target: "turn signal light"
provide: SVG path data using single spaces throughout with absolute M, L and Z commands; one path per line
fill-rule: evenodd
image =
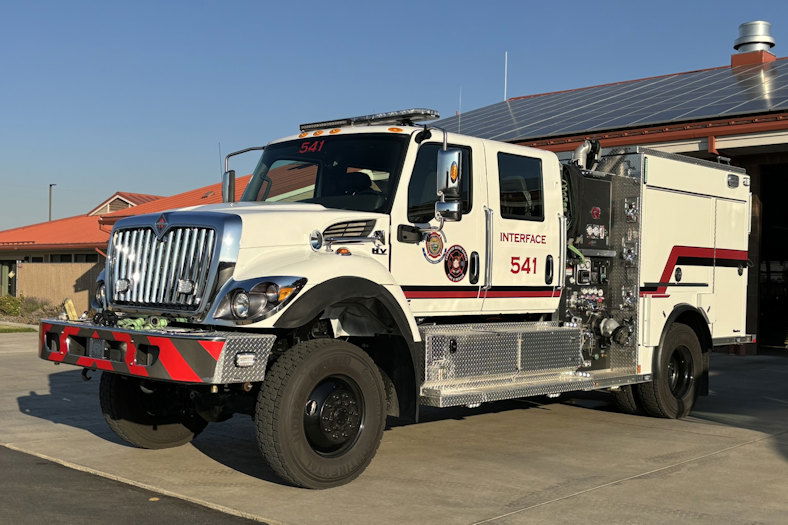
M 348 248 L 342 247 L 343 248 L 338 248 L 335 253 L 339 255 L 347 256 L 352 254 Z
M 294 287 L 280 287 L 278 297 L 278 302 L 280 303 L 286 300 L 289 296 L 295 292 L 296 288 Z

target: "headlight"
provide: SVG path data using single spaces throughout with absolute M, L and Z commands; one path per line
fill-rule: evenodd
M 268 302 L 275 303 L 279 302 L 279 286 L 275 284 L 270 284 L 266 289 L 265 295 Z
M 280 310 L 297 295 L 307 282 L 306 278 L 281 276 L 253 279 L 242 281 L 230 281 L 226 284 L 216 309 L 212 314 L 213 318 L 233 321 L 237 324 L 248 324 L 256 322 L 271 316 Z
M 232 306 L 231 306 L 233 315 L 242 319 L 246 319 L 249 315 L 251 303 L 249 295 L 243 291 L 239 291 L 234 294 L 232 301 Z

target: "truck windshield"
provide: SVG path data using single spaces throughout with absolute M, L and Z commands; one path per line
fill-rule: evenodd
M 404 135 L 386 134 L 353 134 L 342 136 L 315 136 L 271 145 L 265 149 L 241 200 L 248 201 L 315 203 L 331 208 L 375 212 L 388 212 L 402 165 L 409 136 Z

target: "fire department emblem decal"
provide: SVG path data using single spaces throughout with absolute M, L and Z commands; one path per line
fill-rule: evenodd
M 447 252 L 445 248 L 445 235 L 441 232 L 429 232 L 425 241 L 425 246 L 421 249 L 426 260 L 432 264 L 438 264 L 443 260 Z
M 445 271 L 449 280 L 453 282 L 460 282 L 465 276 L 468 269 L 468 259 L 466 251 L 460 245 L 452 245 L 447 251 L 445 258 Z
M 163 213 L 157 220 L 155 224 L 155 229 L 157 237 L 161 238 L 164 232 L 168 226 L 168 221 Z

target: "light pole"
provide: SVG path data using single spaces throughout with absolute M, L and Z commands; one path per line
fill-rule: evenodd
M 55 184 L 49 184 L 49 221 L 52 221 L 52 203 L 53 187 L 57 185 Z

